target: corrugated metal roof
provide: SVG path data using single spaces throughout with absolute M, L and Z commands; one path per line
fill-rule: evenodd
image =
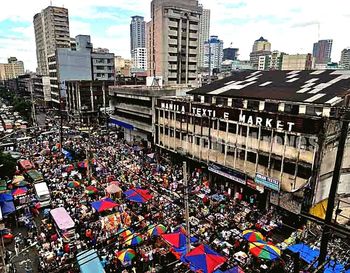
M 191 95 L 207 95 L 227 97 L 263 100 L 268 99 L 273 100 L 310 103 L 319 104 L 325 104 L 336 105 L 342 102 L 345 96 L 350 94 L 350 71 L 342 70 L 320 70 L 318 71 L 244 71 L 236 72 L 231 76 L 194 90 L 187 93 Z

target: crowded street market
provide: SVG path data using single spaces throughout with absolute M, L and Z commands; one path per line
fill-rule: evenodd
M 58 131 L 35 132 L 36 136 L 18 144 L 15 150 L 21 154 L 13 179 L 2 177 L 0 200 L 3 222 L 6 228 L 2 233 L 2 241 L 7 247 L 5 259 L 11 266 L 10 272 L 18 272 L 24 258 L 17 259 L 28 247 L 34 254 L 33 258 L 26 261 L 26 266 L 35 270 L 26 272 L 129 272 L 200 272 L 204 273 L 281 272 L 293 272 L 293 253 L 299 253 L 301 262 L 300 269 L 310 270 L 316 266 L 319 248 L 317 239 L 308 241 L 310 227 L 303 224 L 293 227 L 286 225 L 273 206 L 262 210 L 257 194 L 246 196 L 239 192 L 233 196 L 223 188 L 211 183 L 206 169 L 192 164 L 187 168 L 183 168 L 183 162 L 161 150 L 145 147 L 140 143 L 127 143 L 114 132 L 103 132 L 99 129 L 86 133 L 67 127 L 61 143 Z M 345 253 L 342 260 L 331 257 L 325 272 L 348 272 L 345 268 L 349 263 L 349 257 Z M 189 205 L 188 226 L 184 217 L 186 210 L 184 195 L 188 191 Z

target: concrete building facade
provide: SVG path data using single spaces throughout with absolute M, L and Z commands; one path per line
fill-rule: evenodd
M 147 69 L 147 49 L 145 48 L 135 48 L 133 51 L 132 55 L 133 67 L 142 71 L 146 71 Z
M 199 23 L 199 31 L 198 50 L 198 67 L 202 68 L 203 66 L 204 68 L 204 59 L 205 51 L 204 46 L 205 42 L 209 40 L 210 32 L 210 11 L 209 9 L 205 9 L 203 8 Z
M 238 59 L 238 54 L 239 50 L 238 48 L 234 48 L 230 47 L 231 48 L 227 48 L 223 49 L 223 58 L 224 62 L 226 60 L 230 60 L 234 61 Z
M 214 70 L 219 72 L 221 68 L 221 65 L 223 61 L 223 41 L 218 38 L 218 36 L 211 36 L 209 40 L 205 42 L 204 49 L 204 68 L 210 69 L 209 70 L 209 74 L 212 75 Z
M 271 53 L 271 43 L 263 37 L 260 37 L 258 40 L 254 41 L 253 48 L 252 46 L 252 51 L 250 54 L 250 62 L 253 68 L 254 69 L 258 69 L 259 63 L 259 57 L 262 56 L 269 56 Z
M 313 56 L 315 59 L 315 64 L 326 64 L 330 62 L 331 62 L 331 56 L 333 40 L 331 39 L 327 39 L 329 40 L 320 40 L 316 43 L 314 43 L 313 48 Z
M 8 59 L 8 63 L 6 63 L 0 64 L 0 80 L 5 80 L 17 78 L 19 75 L 23 75 L 24 73 L 24 65 L 23 61 L 18 61 L 17 58 L 13 57 L 11 57 Z
M 57 48 L 55 54 L 53 54 L 48 57 L 49 67 L 49 71 L 51 91 L 51 95 L 52 103 L 57 106 L 60 102 L 60 92 L 65 90 L 65 81 L 88 80 L 92 80 L 92 67 L 91 54 L 92 48 L 91 40 L 89 35 L 78 35 L 76 38 L 76 49 L 77 50 L 73 51 L 69 48 Z M 65 97 L 65 94 L 61 94 L 61 97 Z
M 92 74 L 93 72 L 92 78 L 93 80 L 97 80 L 114 81 L 115 79 L 115 74 L 114 57 L 114 53 L 100 52 L 92 52 L 91 54 L 92 66 Z
M 349 107 L 350 89 L 350 75 L 344 71 L 244 71 L 235 73 L 230 77 L 188 92 L 191 98 L 185 99 L 174 98 L 157 100 L 156 109 L 156 145 L 161 148 L 186 157 L 207 166 L 209 171 L 224 174 L 218 182 L 227 190 L 229 187 L 233 197 L 235 192 L 248 193 L 252 187 L 261 200 L 284 209 L 294 214 L 298 214 L 315 206 L 326 200 L 329 192 L 337 149 L 337 140 L 334 136 L 339 133 L 343 107 Z M 347 182 L 350 176 L 350 137 L 346 145 L 338 192 L 339 196 L 350 192 L 350 186 Z M 307 84 L 308 88 L 303 87 Z
M 34 25 L 36 46 L 37 62 L 38 69 L 37 74 L 49 76 L 48 57 L 55 53 L 56 48 L 70 48 L 71 44 L 69 32 L 69 24 L 68 9 L 60 7 L 49 6 L 34 16 L 34 20 L 33 21 Z
M 294 55 L 284 55 L 283 57 L 282 66 L 282 70 L 312 70 L 314 67 L 314 57 L 310 54 L 296 54 Z
M 146 31 L 146 41 L 148 58 L 148 76 L 155 77 L 161 77 L 165 86 L 178 85 L 195 86 L 198 84 L 197 79 L 198 54 L 199 38 L 199 23 L 202 12 L 202 8 L 198 4 L 198 0 L 153 0 L 151 3 L 151 16 L 152 20 L 147 24 Z
M 122 85 L 118 86 L 113 86 L 109 87 L 110 103 L 110 107 L 113 112 L 110 118 L 110 123 L 111 123 L 122 128 L 124 132 L 124 139 L 129 142 L 136 141 L 146 141 L 150 145 L 154 143 L 155 123 L 155 109 L 156 99 L 161 97 L 185 95 L 185 90 L 177 90 L 174 88 L 164 88 L 162 89 L 137 85 Z
M 345 48 L 347 49 L 342 50 L 341 54 L 340 65 L 343 69 L 350 70 L 350 48 Z

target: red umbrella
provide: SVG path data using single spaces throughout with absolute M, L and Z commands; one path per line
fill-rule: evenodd
M 119 205 L 113 201 L 113 200 L 109 198 L 105 198 L 105 199 L 91 203 L 92 206 L 96 211 L 101 212 L 106 210 L 111 209 Z
M 24 195 L 26 194 L 28 189 L 25 187 L 20 187 L 22 188 L 18 188 L 12 191 L 12 195 L 15 196 Z
M 212 273 L 224 263 L 225 263 L 227 259 L 216 252 L 209 247 L 205 245 L 200 245 L 194 249 L 184 256 L 185 260 L 187 260 L 196 270 L 200 270 L 204 273 Z

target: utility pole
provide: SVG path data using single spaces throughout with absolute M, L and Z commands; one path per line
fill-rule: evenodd
M 328 244 L 330 238 L 331 232 L 331 227 L 333 215 L 335 204 L 335 200 L 340 177 L 343 158 L 344 154 L 345 146 L 348 134 L 350 118 L 350 111 L 347 111 L 343 118 L 337 153 L 335 165 L 333 175 L 328 201 L 326 213 L 321 241 L 320 253 L 319 260 L 319 265 L 323 265 L 326 260 Z
M 190 250 L 190 240 L 191 236 L 189 218 L 189 198 L 188 185 L 187 166 L 187 162 L 185 161 L 183 161 L 183 172 L 184 190 L 184 195 L 185 213 L 186 232 L 186 252 L 187 254 Z

